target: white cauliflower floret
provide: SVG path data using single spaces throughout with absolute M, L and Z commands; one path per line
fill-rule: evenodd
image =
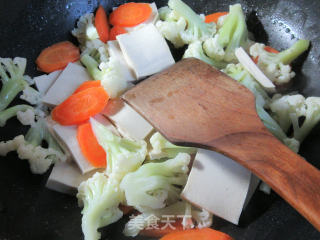
M 196 152 L 196 148 L 178 146 L 171 143 L 167 140 L 158 132 L 156 132 L 151 136 L 150 141 L 152 148 L 148 155 L 149 155 L 150 160 L 160 159 L 163 158 L 172 158 L 176 157 L 178 153 L 180 153 L 184 152 L 190 154 L 192 154 Z
M 96 80 L 101 80 L 101 84 L 105 89 L 110 97 L 111 98 L 115 98 L 121 94 L 129 87 L 128 83 L 121 70 L 121 64 L 115 59 L 111 57 L 109 59 L 107 62 L 100 62 L 95 59 L 88 54 L 86 54 L 81 57 L 81 61 L 86 67 L 91 76 Z
M 167 39 L 174 44 L 175 48 L 181 47 L 186 44 L 192 43 L 196 41 L 203 41 L 208 38 L 212 37 L 216 31 L 216 25 L 213 23 L 208 23 L 210 24 L 204 22 L 204 16 L 196 14 L 192 9 L 180 0 L 169 0 L 168 5 L 170 7 L 164 7 L 159 10 L 160 20 L 156 24 L 160 32 Z
M 257 65 L 271 81 L 277 84 L 281 84 L 288 83 L 295 75 L 295 73 L 291 70 L 291 66 L 289 65 L 284 65 L 283 63 L 279 62 L 266 61 L 268 60 L 264 54 L 267 52 L 264 50 L 265 46 L 264 44 L 256 43 L 250 47 L 250 54 L 255 58 L 259 57 L 258 58 L 258 60 Z
M 91 125 L 99 144 L 105 149 L 108 161 L 107 168 L 105 173 L 96 173 L 91 178 L 84 182 L 79 186 L 77 196 L 79 201 L 79 205 L 84 207 L 82 211 L 82 229 L 86 239 L 95 240 L 99 239 L 100 235 L 98 229 L 119 220 L 123 215 L 118 206 L 125 201 L 123 192 L 119 186 L 119 184 L 123 177 L 128 173 L 136 170 L 141 165 L 145 158 L 147 149 L 145 141 L 135 141 L 122 138 L 114 135 L 104 126 L 95 120 L 91 119 Z
M 123 179 L 120 185 L 121 189 L 125 192 L 126 199 L 128 205 L 133 206 L 140 211 L 144 211 L 147 209 L 157 209 L 165 207 L 167 204 L 171 204 L 179 200 L 181 189 L 180 187 L 185 185 L 187 179 L 188 167 L 190 160 L 190 155 L 185 153 L 179 153 L 176 157 L 162 162 L 153 162 L 142 165 L 137 171 L 127 174 Z M 142 186 L 138 188 L 134 186 Z
M 28 109 L 25 111 L 18 111 L 17 114 L 17 118 L 20 122 L 21 124 L 26 125 L 33 125 L 35 122 L 35 113 L 33 109 Z
M 216 34 L 213 38 L 210 38 L 206 40 L 203 44 L 203 48 L 204 48 L 206 54 L 211 58 L 216 60 L 217 61 L 223 61 L 224 59 L 225 52 L 223 47 L 218 43 L 219 35 L 220 34 Z
M 272 53 L 267 51 L 264 44 L 257 43 L 253 44 L 250 48 L 250 54 L 254 59 L 258 58 L 257 65 L 271 81 L 275 83 L 280 85 L 288 82 L 296 75 L 291 69 L 290 63 L 296 59 L 300 55 L 308 49 L 309 45 L 309 40 L 298 40 L 294 45 L 287 49 L 279 53 Z
M 104 173 L 97 172 L 90 178 L 86 181 L 82 182 L 78 188 L 78 192 L 77 196 L 79 204 L 79 206 L 83 206 L 82 215 L 82 230 L 86 239 L 91 240 L 96 240 L 100 238 L 100 234 L 97 229 L 108 225 L 119 220 L 123 215 L 122 211 L 118 207 L 119 203 L 123 201 L 123 193 L 120 191 L 118 182 L 116 180 L 108 178 Z
M 30 128 L 25 137 L 21 135 L 14 138 L 13 140 L 0 142 L 0 156 L 6 156 L 8 152 L 17 151 L 19 158 L 22 159 L 28 160 L 30 165 L 31 171 L 36 174 L 41 174 L 47 171 L 52 163 L 54 163 L 57 161 L 66 161 L 66 155 L 63 153 L 58 144 L 55 140 L 51 135 L 48 130 L 44 119 L 40 119 Z M 48 144 L 48 148 L 41 147 L 42 141 L 46 141 Z
M 160 20 L 156 22 L 156 26 L 161 34 L 169 41 L 173 44 L 176 49 L 185 45 L 185 43 L 182 39 L 180 33 L 186 29 L 187 23 L 185 19 L 177 15 L 175 11 L 170 11 L 166 17 L 167 21 L 162 21 Z M 160 10 L 159 8 L 159 12 L 163 11 L 162 7 Z M 168 20 L 171 19 L 171 21 Z M 167 8 L 169 7 L 164 7 Z
M 76 28 L 71 31 L 72 35 L 76 37 L 78 40 L 79 41 L 81 50 L 85 50 L 84 49 L 86 46 L 86 41 L 91 40 L 98 39 L 99 37 L 98 33 L 94 25 L 94 17 L 93 13 L 89 13 L 80 17 L 80 18 L 77 23 L 77 28 Z
M 305 139 L 305 138 L 316 125 L 320 119 L 320 97 L 311 97 L 305 98 L 301 95 L 297 94 L 298 95 L 285 95 L 281 97 L 278 96 L 274 97 L 270 105 L 270 108 L 275 118 L 283 128 L 286 132 L 292 124 L 293 127 L 293 138 L 301 142 Z M 299 121 L 301 116 L 305 118 L 302 123 Z

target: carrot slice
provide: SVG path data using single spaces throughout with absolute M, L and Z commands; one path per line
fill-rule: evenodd
M 265 46 L 264 49 L 265 50 L 268 52 L 273 53 L 279 53 L 279 51 L 269 46 Z M 257 65 L 259 57 L 260 56 L 257 57 L 254 59 L 253 60 Z
M 279 51 L 269 46 L 265 46 L 264 49 L 265 50 L 268 52 L 273 53 L 279 53 Z
M 149 4 L 145 3 L 139 3 L 129 2 L 131 3 L 127 3 L 120 6 L 116 9 L 110 14 L 110 23 L 114 26 L 128 27 L 132 27 L 137 25 L 147 20 L 150 16 L 152 12 L 152 10 Z
M 115 26 L 111 28 L 109 36 L 109 40 L 116 40 L 116 36 L 119 35 L 127 33 L 126 29 L 120 26 Z
M 106 13 L 103 7 L 100 5 L 98 8 L 97 12 L 96 10 L 95 21 L 95 26 L 97 30 L 100 40 L 105 43 L 108 41 L 109 35 L 109 26 Z
M 106 105 L 108 101 L 109 97 L 107 93 L 103 87 L 92 87 L 79 92 L 72 95 L 59 105 L 54 108 L 51 114 L 52 115 L 52 119 L 56 121 L 62 125 L 74 125 L 83 123 L 88 120 L 90 117 L 95 115 L 103 110 Z
M 205 22 L 208 23 L 214 22 L 217 23 L 219 18 L 222 16 L 226 15 L 229 13 L 227 12 L 218 12 L 205 16 Z
M 77 131 L 77 138 L 81 151 L 88 161 L 95 167 L 102 168 L 102 167 L 106 167 L 106 153 L 102 147 L 99 144 L 94 134 L 90 123 L 88 123 L 90 122 L 79 125 Z
M 228 235 L 222 232 L 217 231 L 210 228 L 205 228 L 201 229 L 192 229 L 176 232 L 171 233 L 161 238 L 160 240 L 232 240 L 232 238 Z
M 100 80 L 96 80 L 94 81 L 87 81 L 81 84 L 74 92 L 74 94 L 89 88 L 93 87 L 97 87 L 101 86 L 101 82 Z
M 69 62 L 74 62 L 78 60 L 79 60 L 80 56 L 79 48 L 74 45 L 71 42 L 67 41 L 63 41 L 65 42 L 60 42 L 46 48 L 42 50 L 40 54 L 36 60 L 36 62 L 38 69 L 46 73 L 48 73 L 65 68 Z
M 176 219 L 176 221 L 169 224 L 173 227 L 167 226 L 166 227 L 165 223 L 159 222 L 157 225 L 158 228 L 150 228 L 144 229 L 139 232 L 139 235 L 149 237 L 155 238 L 159 238 L 171 233 L 175 232 L 179 232 L 184 230 L 184 228 L 182 224 L 182 219 Z

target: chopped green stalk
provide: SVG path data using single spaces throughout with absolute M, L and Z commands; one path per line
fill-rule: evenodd
M 303 40 L 301 39 L 296 42 L 289 48 L 277 54 L 274 55 L 276 55 L 275 57 L 279 58 L 280 61 L 284 64 L 289 64 L 293 61 L 309 48 L 310 42 L 309 40 Z
M 4 127 L 7 121 L 8 120 L 13 117 L 17 115 L 18 112 L 24 112 L 28 110 L 29 109 L 34 109 L 31 106 L 27 105 L 17 105 L 12 107 L 11 107 L 4 110 L 0 112 L 0 127 Z
M 2 83 L 2 87 L 0 93 L 0 111 L 4 110 L 13 100 L 17 95 L 20 91 L 24 90 L 24 89 L 28 84 L 24 79 L 23 75 L 25 70 L 25 65 L 21 65 L 15 64 L 13 60 L 8 58 L 0 58 L 0 76 Z

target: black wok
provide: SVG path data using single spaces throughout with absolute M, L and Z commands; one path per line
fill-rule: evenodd
M 55 239 L 82 239 L 80 210 L 77 206 L 76 198 L 68 196 L 48 190 L 44 186 L 50 171 L 43 176 L 31 174 L 27 161 L 19 160 L 15 154 L 11 153 L 5 158 L 0 158 L 0 240 Z M 257 41 L 261 41 L 280 49 L 286 48 L 299 38 L 311 39 L 312 47 L 308 55 L 302 56 L 294 65 L 297 75 L 291 90 L 300 90 L 303 94 L 320 96 L 320 70 L 319 66 L 320 58 L 320 1 L 314 0 L 304 0 L 300 1 L 290 0 L 250 0 L 244 1 L 216 0 L 186 1 L 197 12 L 209 13 L 219 10 L 227 10 L 229 4 L 240 2 L 245 10 L 248 18 L 248 27 L 255 35 Z M 0 0 L 0 57 L 7 57 L 19 56 L 28 58 L 27 74 L 34 76 L 41 74 L 36 69 L 34 62 L 40 50 L 56 42 L 68 39 L 74 41 L 69 33 L 78 18 L 86 12 L 92 12 L 101 3 L 107 10 L 125 1 L 69 0 Z M 316 230 L 291 207 L 274 193 L 267 195 L 257 191 L 241 217 L 239 227 L 215 217 L 213 227 L 229 234 L 238 240 L 313 240 L 320 239 L 320 233 Z M 316 166 L 320 167 L 320 131 L 318 126 L 303 144 L 300 153 Z M 15 120 L 10 120 L 5 128 L 0 128 L 0 140 L 9 139 L 26 130 Z M 102 239 L 127 239 L 121 233 L 123 220 L 104 229 Z M 165 4 L 166 0 L 155 1 L 160 7 Z M 143 239 L 141 236 L 135 239 Z

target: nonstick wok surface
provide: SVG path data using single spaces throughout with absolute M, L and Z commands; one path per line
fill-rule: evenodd
M 43 175 L 33 175 L 30 171 L 27 161 L 19 160 L 15 153 L 10 153 L 6 158 L 0 158 L 0 240 L 20 240 L 83 239 L 81 228 L 81 217 L 76 198 L 51 191 L 45 188 L 45 183 L 50 171 Z M 230 4 L 241 3 L 247 15 L 248 25 L 249 30 L 254 33 L 257 41 L 267 43 L 278 49 L 284 49 L 291 45 L 299 38 L 311 39 L 312 45 L 310 52 L 302 57 L 293 65 L 297 75 L 290 91 L 298 90 L 305 95 L 320 96 L 320 71 L 319 67 L 320 57 L 320 1 L 310 0 L 297 1 L 293 0 L 249 0 L 245 1 L 215 0 L 198 0 L 186 1 L 197 13 L 209 13 L 222 10 L 227 11 Z M 42 74 L 37 72 L 34 60 L 42 49 L 58 41 L 69 40 L 75 42 L 70 33 L 77 19 L 86 12 L 92 12 L 101 3 L 109 12 L 112 7 L 120 4 L 125 1 L 69 0 L 0 0 L 0 57 L 12 57 L 19 56 L 28 58 L 27 74 L 34 76 Z M 257 190 L 250 203 L 241 216 L 239 227 L 215 217 L 213 227 L 229 234 L 238 240 L 320 240 L 320 234 L 290 206 L 274 193 L 266 195 Z M 316 166 L 320 167 L 320 129 L 317 127 L 305 141 L 300 152 L 305 158 Z M 0 128 L 0 141 L 11 139 L 15 136 L 27 130 L 15 119 L 9 121 L 5 128 Z M 127 239 L 122 234 L 124 219 L 103 229 L 102 239 Z M 164 6 L 167 1 L 156 1 L 158 6 Z M 178 51 L 174 54 L 178 57 L 182 54 Z M 135 239 L 147 239 L 139 236 Z

